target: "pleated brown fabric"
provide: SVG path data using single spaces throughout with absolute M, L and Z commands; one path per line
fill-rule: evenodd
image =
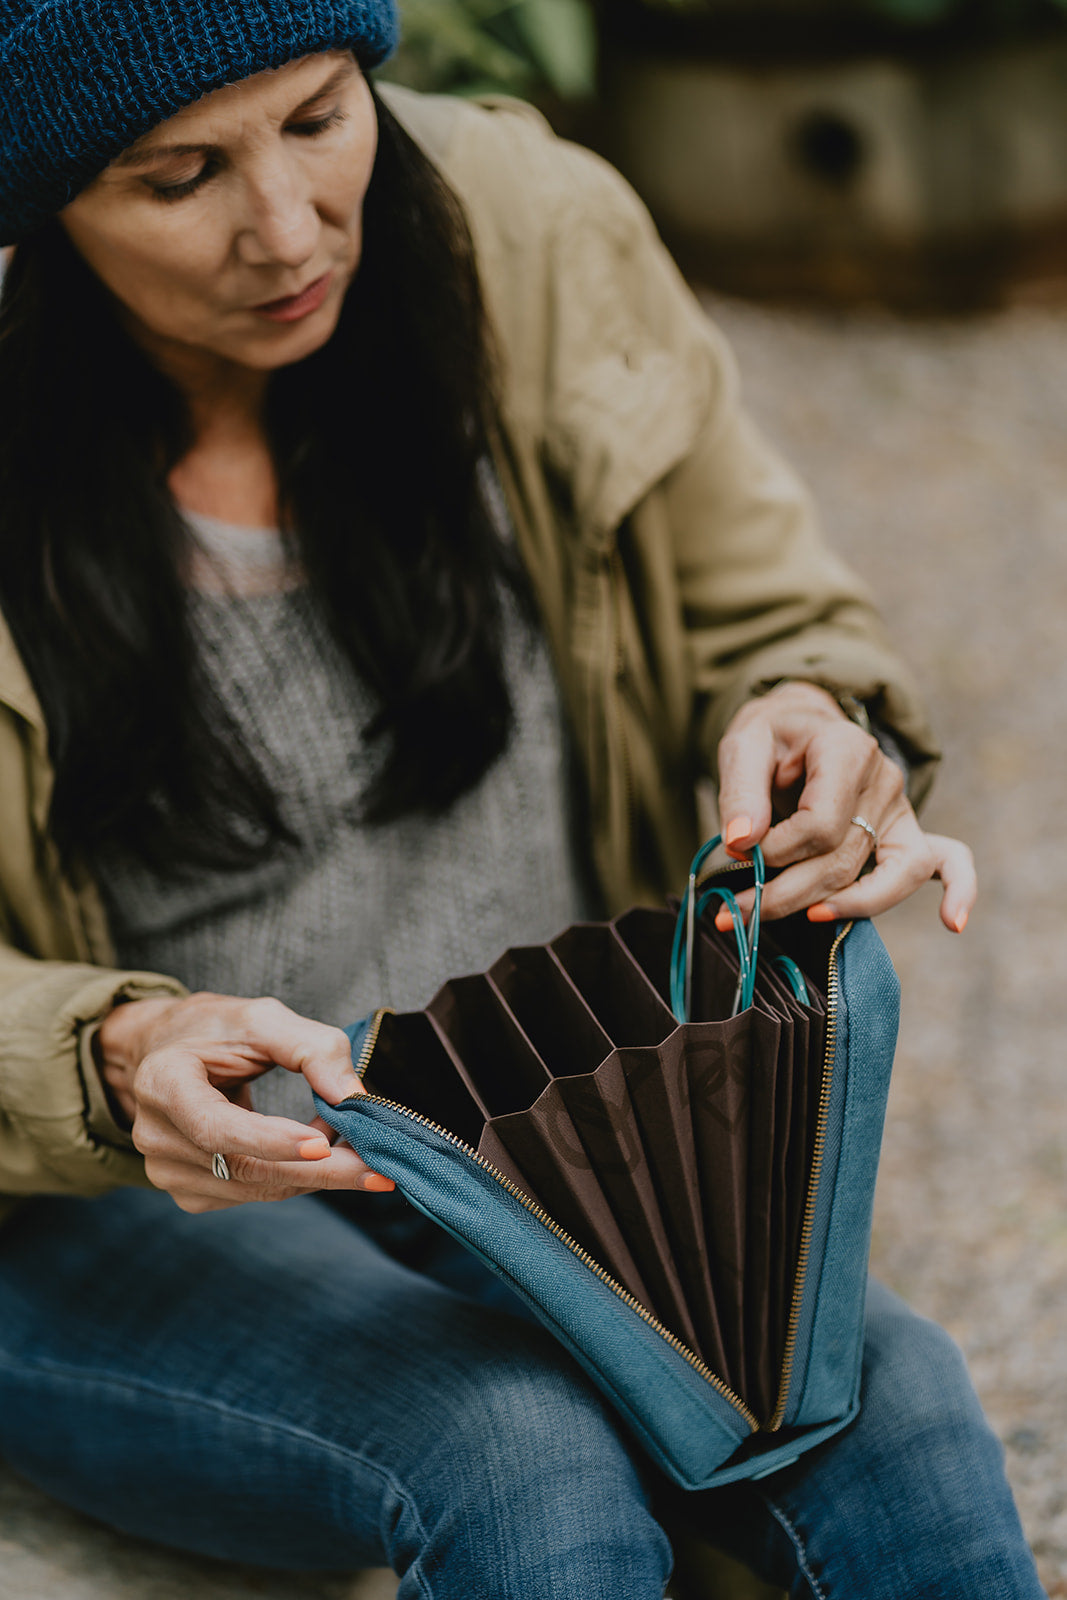
M 827 1039 L 826 968 L 820 938 L 801 928 L 789 951 L 804 966 L 809 1002 L 800 1003 L 774 966 L 775 942 L 765 934 L 753 1005 L 731 1017 L 739 966 L 732 940 L 701 927 L 695 952 L 692 1021 L 679 1026 L 668 1005 L 673 915 L 639 908 L 609 923 L 573 925 L 549 945 L 509 950 L 484 974 L 451 980 L 423 1013 L 385 1016 L 364 1079 L 367 1090 L 419 1113 L 466 1144 L 550 1218 L 765 1421 L 775 1412 L 815 1148 Z

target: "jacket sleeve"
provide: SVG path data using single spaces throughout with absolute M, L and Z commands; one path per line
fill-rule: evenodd
M 909 764 L 911 799 L 921 803 L 932 782 L 939 757 L 916 684 L 890 644 L 866 587 L 825 542 L 813 504 L 803 484 L 765 440 L 740 405 L 732 359 L 713 329 L 706 342 L 721 379 L 715 414 L 687 457 L 662 484 L 667 522 L 674 536 L 679 590 L 690 655 L 700 753 L 713 774 L 718 744 L 736 712 L 746 701 L 785 679 L 806 680 L 863 703 L 873 721 L 891 735 Z
M 6 944 L 0 947 L 0 1199 L 41 1193 L 95 1195 L 117 1187 L 146 1184 L 143 1163 L 127 1133 L 115 1123 L 92 1058 L 92 1040 L 99 1023 L 118 1002 L 186 994 L 182 985 L 160 975 L 112 972 L 95 966 L 35 960 Z
M 113 971 L 104 909 L 97 896 L 63 878 L 44 833 L 50 772 L 44 723 L 31 686 L 0 617 L 0 667 L 5 702 L 0 707 L 0 1213 L 5 1198 L 40 1193 L 94 1195 L 119 1186 L 146 1183 L 142 1161 L 127 1132 L 116 1124 L 93 1060 L 92 1041 L 99 1023 L 120 1001 L 185 995 L 183 986 L 165 975 Z
M 626 496 L 642 463 L 670 453 L 671 441 L 683 441 L 668 468 L 648 490 L 648 503 L 657 502 L 657 522 L 673 544 L 674 580 L 685 633 L 698 765 L 714 777 L 718 743 L 739 706 L 784 679 L 803 679 L 863 702 L 873 720 L 890 734 L 910 765 L 912 800 L 925 797 L 939 758 L 917 687 L 891 646 L 867 588 L 826 543 L 811 497 L 798 477 L 769 445 L 742 406 L 735 363 L 725 340 L 697 301 L 661 242 L 643 205 L 622 178 L 598 159 L 571 146 L 572 201 L 556 254 L 574 291 L 572 319 L 556 314 L 570 348 L 591 337 L 600 343 L 595 401 L 579 411 L 581 396 L 566 396 L 572 434 L 596 435 L 607 402 L 618 438 L 632 442 L 612 463 L 610 477 Z M 608 377 L 609 344 L 621 357 Z M 590 305 L 598 307 L 592 336 L 587 331 Z

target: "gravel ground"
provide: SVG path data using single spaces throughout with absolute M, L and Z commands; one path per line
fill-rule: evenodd
M 983 880 L 983 900 L 962 940 L 941 929 L 932 888 L 881 922 L 903 982 L 903 1026 L 879 1191 L 874 1258 L 879 1274 L 960 1340 L 995 1427 L 1007 1446 L 1010 1474 L 1049 1594 L 1067 1597 L 1067 1126 L 1059 1092 L 1067 1024 L 1060 907 L 1067 897 L 1067 854 L 1058 806 L 1067 796 L 1063 707 L 1067 692 L 1067 655 L 1059 648 L 1067 605 L 1067 312 L 1017 310 L 981 322 L 904 324 L 875 314 L 845 317 L 773 313 L 732 302 L 708 301 L 738 349 L 751 407 L 816 490 L 831 536 L 871 581 L 903 649 L 928 690 L 947 751 L 945 771 L 928 812 L 929 826 L 966 837 L 976 849 Z M 312 1600 L 349 1600 L 392 1592 L 342 1580 L 285 1578 L 172 1557 L 85 1524 L 11 1478 L 0 1475 L 0 1594 L 4 1600 L 168 1600 L 193 1591 L 205 1600 L 251 1594 Z
M 897 640 L 928 692 L 946 752 L 945 768 L 927 812 L 928 827 L 967 838 L 978 858 L 983 898 L 962 939 L 943 932 L 933 886 L 879 924 L 903 981 L 903 1017 L 876 1212 L 875 1268 L 914 1305 L 944 1324 L 959 1341 L 1006 1453 L 1011 1481 L 1049 1594 L 1067 1597 L 1067 1122 L 1062 1091 L 1067 1040 L 1065 803 L 1067 799 L 1067 449 L 1067 310 L 1018 309 L 978 322 L 907 324 L 881 316 L 794 315 L 709 299 L 709 308 L 735 343 L 751 408 L 813 487 L 831 536 L 874 587 Z

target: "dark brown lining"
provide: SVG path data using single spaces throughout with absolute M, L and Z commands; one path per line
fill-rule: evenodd
M 668 911 L 634 910 L 611 924 L 577 924 L 547 946 L 510 950 L 485 974 L 447 983 L 424 1013 L 385 1018 L 365 1079 L 368 1090 L 402 1104 L 453 1132 L 512 1181 L 767 1422 L 774 1409 L 786 1339 L 815 1134 L 826 1038 L 825 939 L 806 928 L 778 924 L 778 938 L 804 967 L 812 1003 L 802 1007 L 769 961 L 779 942 L 767 936 L 753 1007 L 730 1019 L 738 966 L 731 939 L 701 929 L 693 974 L 695 1022 L 679 1028 L 666 1004 L 674 918 Z

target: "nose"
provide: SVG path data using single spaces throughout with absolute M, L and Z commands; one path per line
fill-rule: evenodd
M 259 173 L 248 175 L 246 183 L 246 211 L 237 238 L 238 252 L 246 265 L 300 267 L 314 256 L 319 240 L 321 222 L 310 185 L 298 162 L 281 159 L 272 162 Z

